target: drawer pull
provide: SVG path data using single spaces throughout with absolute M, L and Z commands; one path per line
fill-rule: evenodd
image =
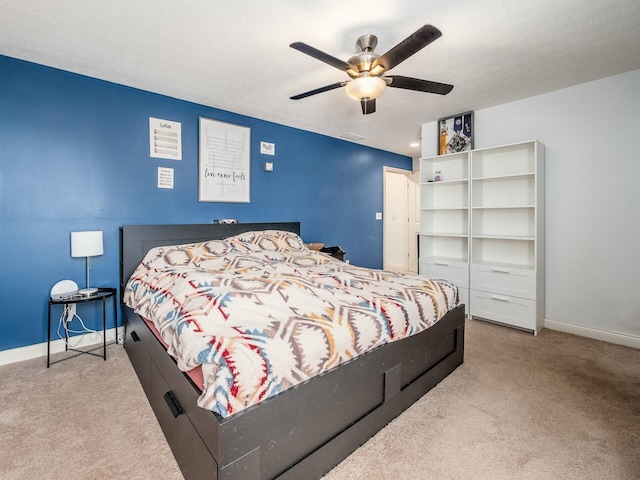
M 510 298 L 508 297 L 497 295 L 491 295 L 491 298 L 495 300 L 506 302 L 510 302 Z
M 434 261 L 435 265 L 444 266 L 449 266 L 449 263 L 448 262 L 440 261 Z
M 181 406 L 171 391 L 167 391 L 163 397 L 169 408 L 174 418 L 176 418 L 184 412 Z
M 138 342 L 141 340 L 135 331 L 132 331 L 131 334 L 131 338 L 132 338 L 134 342 Z
M 496 267 L 492 267 L 491 269 L 493 272 L 504 273 L 510 273 L 510 270 L 507 268 Z

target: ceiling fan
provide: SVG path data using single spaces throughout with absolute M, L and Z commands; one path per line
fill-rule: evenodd
M 388 71 L 437 39 L 442 35 L 442 31 L 431 25 L 425 25 L 382 55 L 378 55 L 374 50 L 377 45 L 377 36 L 368 34 L 359 37 L 356 43 L 361 52 L 352 57 L 346 62 L 332 56 L 301 42 L 291 43 L 290 47 L 328 64 L 347 73 L 352 79 L 322 87 L 290 97 L 294 101 L 344 86 L 348 95 L 355 99 L 360 101 L 364 115 L 376 112 L 376 98 L 382 94 L 387 86 L 391 87 L 443 95 L 447 94 L 453 89 L 453 85 L 446 84 L 409 77 L 396 75 L 383 75 Z

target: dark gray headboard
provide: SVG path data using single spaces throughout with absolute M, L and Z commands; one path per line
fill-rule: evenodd
M 300 234 L 300 222 L 276 222 L 273 223 L 206 224 L 128 225 L 120 227 L 120 296 L 121 300 L 124 293 L 124 289 L 129 278 L 150 249 L 158 246 L 184 244 L 225 238 L 249 231 L 270 230 L 282 230 Z

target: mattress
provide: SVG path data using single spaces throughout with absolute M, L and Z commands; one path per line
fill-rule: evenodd
M 278 231 L 255 231 L 222 240 L 160 247 L 150 250 L 128 281 L 124 296 L 125 303 L 154 325 L 180 369 L 186 372 L 201 366 L 203 383 L 198 405 L 225 418 L 382 345 L 428 329 L 459 303 L 457 287 L 445 281 L 418 276 L 352 266 L 323 253 L 309 250 L 297 234 Z

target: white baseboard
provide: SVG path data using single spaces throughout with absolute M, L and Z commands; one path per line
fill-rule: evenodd
M 585 327 L 568 324 L 546 319 L 544 323 L 544 327 L 549 329 L 630 347 L 640 349 L 640 337 L 611 332 Z M 0 351 L 0 365 L 4 365 L 40 357 L 46 356 L 47 352 L 47 342 L 3 351 Z M 87 334 L 80 336 L 72 337 L 71 341 L 74 346 L 79 341 L 79 347 L 87 347 L 100 344 L 102 340 L 101 334 Z M 51 340 L 51 352 L 52 354 L 61 352 L 65 350 L 65 346 L 64 339 Z M 107 330 L 107 342 L 111 342 L 115 341 L 117 337 L 115 327 Z M 123 333 L 122 326 L 117 329 L 119 334 Z
M 47 351 L 47 342 L 3 351 L 0 351 L 0 365 L 4 365 L 40 357 L 46 357 Z M 76 345 L 81 348 L 102 344 L 102 333 L 89 333 L 87 334 L 71 337 L 70 341 L 70 345 Z M 51 354 L 57 353 L 65 351 L 65 339 L 57 339 L 51 341 L 50 350 Z M 106 339 L 108 343 L 115 341 L 117 337 L 115 328 L 111 328 L 106 331 Z M 122 327 L 118 327 L 118 333 L 122 333 Z M 46 358 L 43 361 L 46 367 Z
M 544 323 L 544 327 L 550 329 L 607 342 L 640 349 L 640 337 L 595 329 L 587 327 L 578 326 L 555 321 L 551 320 L 545 319 Z

